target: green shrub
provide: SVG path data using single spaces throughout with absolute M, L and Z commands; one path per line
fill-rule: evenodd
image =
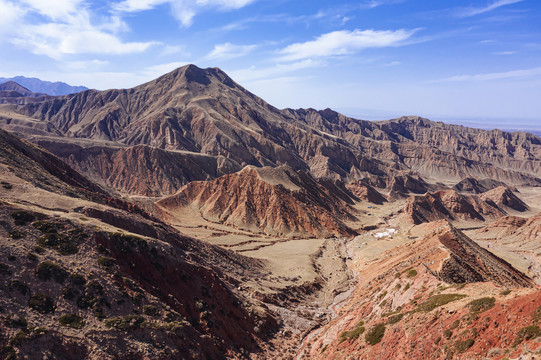
M 404 314 L 395 314 L 397 315 L 390 316 L 387 321 L 387 324 L 395 324 L 402 320 L 402 319 L 404 316 Z
M 100 266 L 108 268 L 111 267 L 113 267 L 116 263 L 115 259 L 107 257 L 99 257 L 97 261 Z
M 487 310 L 491 308 L 495 305 L 495 298 L 493 297 L 486 297 L 474 300 L 467 304 L 467 305 L 470 309 L 471 312 L 482 312 Z
M 382 341 L 385 331 L 385 325 L 382 323 L 380 323 L 376 325 L 366 333 L 365 338 L 368 344 L 373 345 L 375 345 Z
M 62 284 L 64 283 L 69 274 L 67 271 L 60 266 L 52 262 L 48 261 L 44 261 L 37 266 L 35 273 L 38 278 L 42 280 L 49 280 L 52 278 L 56 282 Z
M 55 311 L 56 307 L 53 301 L 49 296 L 42 293 L 36 293 L 30 297 L 28 302 L 28 306 L 32 309 L 42 314 L 46 314 L 51 313 Z
M 412 269 L 407 272 L 407 277 L 410 278 L 414 277 L 418 274 L 416 270 L 414 269 Z
M 347 331 L 343 332 L 340 336 L 341 340 L 340 342 L 347 340 L 355 339 L 359 338 L 359 336 L 365 332 L 365 328 L 363 327 L 364 323 L 364 321 L 360 321 L 356 326 L 355 328 L 349 331 Z
M 13 218 L 16 225 L 26 225 L 26 224 L 35 220 L 35 217 L 33 213 L 20 210 L 22 211 L 15 211 L 11 213 L 12 218 Z
M 126 315 L 105 320 L 105 325 L 110 328 L 114 328 L 118 330 L 124 330 L 124 331 L 137 329 L 142 327 L 145 320 L 143 316 L 137 315 Z
M 59 233 L 46 233 L 38 238 L 37 241 L 38 245 L 54 249 L 61 255 L 72 255 L 78 253 L 78 247 L 69 236 Z
M 462 353 L 464 352 L 473 346 L 475 342 L 473 339 L 466 339 L 468 340 L 461 341 L 457 341 L 455 345 L 456 350 L 460 353 Z
M 61 325 L 73 328 L 79 329 L 83 327 L 85 323 L 84 322 L 83 318 L 75 314 L 69 313 L 71 314 L 67 314 L 63 315 L 59 318 L 59 322 Z
M 407 291 L 410 287 L 410 283 L 407 283 L 405 287 L 404 286 L 404 291 Z
M 535 325 L 529 325 L 531 326 L 524 327 L 522 328 L 518 331 L 516 340 L 514 345 L 519 345 L 522 341 L 534 339 L 540 336 L 541 336 L 541 330 L 539 326 Z
M 456 294 L 439 294 L 431 297 L 417 307 L 416 311 L 422 311 L 427 312 L 431 311 L 436 308 L 447 304 L 454 301 L 459 300 L 466 297 L 466 295 Z
M 505 290 L 501 292 L 500 295 L 504 296 L 508 295 L 513 291 L 509 290 Z
M 444 329 L 443 335 L 445 338 L 446 339 L 450 339 L 452 337 L 453 333 L 451 330 L 452 329 L 446 329 L 445 331 Z
M 53 222 L 41 220 L 42 221 L 37 221 L 32 224 L 33 227 L 41 232 L 46 234 L 49 233 L 58 233 L 59 230 L 64 230 L 64 225 L 60 223 Z

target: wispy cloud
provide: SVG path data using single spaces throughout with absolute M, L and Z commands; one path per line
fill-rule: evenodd
M 194 17 L 199 13 L 206 10 L 214 8 L 220 10 L 228 10 L 239 9 L 254 2 L 256 0 L 123 0 L 123 1 L 115 5 L 114 9 L 121 12 L 137 12 L 149 10 L 161 5 L 168 4 L 170 5 L 172 14 L 175 18 L 183 26 L 188 27 L 192 25 Z
M 295 73 L 301 70 L 306 69 L 320 67 L 325 65 L 325 63 L 321 61 L 316 61 L 309 59 L 286 64 L 279 64 L 268 67 L 256 67 L 254 66 L 244 69 L 229 71 L 229 74 L 235 79 L 242 82 L 252 82 L 257 80 L 278 78 L 291 73 Z
M 215 45 L 213 49 L 209 54 L 205 56 L 206 59 L 215 60 L 223 60 L 236 58 L 244 56 L 252 52 L 258 45 L 238 45 L 227 42 L 227 43 Z
M 504 56 L 513 55 L 517 53 L 516 51 L 500 51 L 498 52 L 494 52 L 491 54 L 496 55 Z
M 395 46 L 400 46 L 415 33 L 416 30 L 407 30 L 401 29 L 396 31 L 384 30 L 386 31 L 372 30 L 356 30 L 350 31 L 344 30 L 331 32 L 320 36 L 314 40 L 301 43 L 295 43 L 290 45 L 279 51 L 281 61 L 292 61 L 313 58 L 319 58 L 346 55 L 368 48 L 377 48 Z
M 478 15 L 492 11 L 503 6 L 509 5 L 521 2 L 524 0 L 496 0 L 484 7 L 474 7 L 472 6 L 462 9 L 457 13 L 459 17 L 469 17 Z
M 541 76 L 541 67 L 534 68 L 514 70 L 505 72 L 489 73 L 483 73 L 471 75 L 459 75 L 437 80 L 429 81 L 429 83 L 459 82 L 477 81 L 476 82 L 497 80 L 508 79 L 514 79 L 527 78 L 537 76 Z

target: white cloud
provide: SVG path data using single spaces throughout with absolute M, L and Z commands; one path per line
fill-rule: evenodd
M 200 12 L 210 8 L 216 8 L 219 10 L 231 10 L 241 8 L 255 1 L 256 0 L 123 0 L 114 7 L 117 11 L 126 12 L 136 12 L 149 10 L 164 4 L 169 4 L 171 8 L 172 14 L 183 26 L 188 27 L 193 23 L 193 18 Z
M 7 32 L 12 43 L 28 50 L 35 54 L 45 55 L 54 59 L 59 59 L 68 54 L 123 54 L 144 52 L 156 42 L 125 42 L 120 39 L 119 33 L 128 30 L 128 25 L 117 16 L 101 17 L 101 23 L 93 23 L 91 14 L 82 0 L 22 0 L 20 3 L 22 7 L 17 7 L 11 2 L 0 0 L 0 9 L 1 17 L 6 18 L 1 10 L 8 9 L 7 14 L 18 14 L 17 25 Z M 23 15 L 31 15 L 38 14 L 46 19 L 35 23 L 28 23 Z
M 10 31 L 20 20 L 24 15 L 24 10 L 18 6 L 14 5 L 13 3 L 2 0 L 0 0 L 0 34 Z
M 55 21 L 61 20 L 65 20 L 73 16 L 73 14 L 78 12 L 82 2 L 82 0 L 49 0 L 45 1 L 41 0 L 22 0 L 21 2 L 25 4 L 34 10 L 34 11 Z
M 280 51 L 281 57 L 280 59 L 284 61 L 291 61 L 312 58 L 346 55 L 368 48 L 377 48 L 402 45 L 405 40 L 409 39 L 416 30 L 407 30 L 402 29 L 394 31 L 360 30 L 346 31 L 348 30 L 336 31 L 321 35 L 317 39 L 301 43 L 295 43 L 288 46 Z
M 528 78 L 541 75 L 541 67 L 535 67 L 537 68 L 514 70 L 506 72 L 492 73 L 485 73 L 470 75 L 459 75 L 447 78 L 431 81 L 429 83 L 452 82 L 481 81 L 486 81 L 508 79 L 513 79 Z
M 257 46 L 255 45 L 237 45 L 227 42 L 227 43 L 215 45 L 214 48 L 205 58 L 213 60 L 220 60 L 231 59 L 241 57 L 246 55 L 253 51 Z
M 459 12 L 459 16 L 464 17 L 468 17 L 482 14 L 496 9 L 500 7 L 517 3 L 524 1 L 522 0 L 496 0 L 484 7 L 478 8 L 474 7 L 470 7 L 466 8 Z

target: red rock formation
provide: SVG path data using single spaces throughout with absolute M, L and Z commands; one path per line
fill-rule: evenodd
M 173 214 L 178 208 L 192 207 L 198 210 L 203 218 L 213 222 L 220 223 L 255 232 L 261 232 L 271 235 L 299 235 L 306 236 L 353 235 L 354 231 L 344 225 L 341 219 L 352 219 L 351 211 L 346 204 L 308 174 L 297 173 L 289 167 L 269 168 L 246 167 L 238 173 L 227 175 L 211 181 L 190 183 L 182 188 L 174 195 L 162 199 L 155 204 Z
M 387 201 L 383 195 L 382 195 L 375 189 L 371 186 L 361 181 L 358 180 L 351 183 L 347 184 L 347 189 L 351 191 L 353 195 L 354 195 L 361 200 L 380 205 Z

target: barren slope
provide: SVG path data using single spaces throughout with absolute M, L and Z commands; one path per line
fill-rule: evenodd
M 323 186 L 308 174 L 298 173 L 289 167 L 267 168 L 246 167 L 242 171 L 207 182 L 193 182 L 180 189 L 175 195 L 161 199 L 156 204 L 173 215 L 177 209 L 191 207 L 204 218 L 213 222 L 232 226 L 241 229 L 273 235 L 306 236 L 353 235 L 353 231 L 343 224 L 342 219 L 352 219 L 351 208 L 338 197 L 346 195 L 335 187 Z

